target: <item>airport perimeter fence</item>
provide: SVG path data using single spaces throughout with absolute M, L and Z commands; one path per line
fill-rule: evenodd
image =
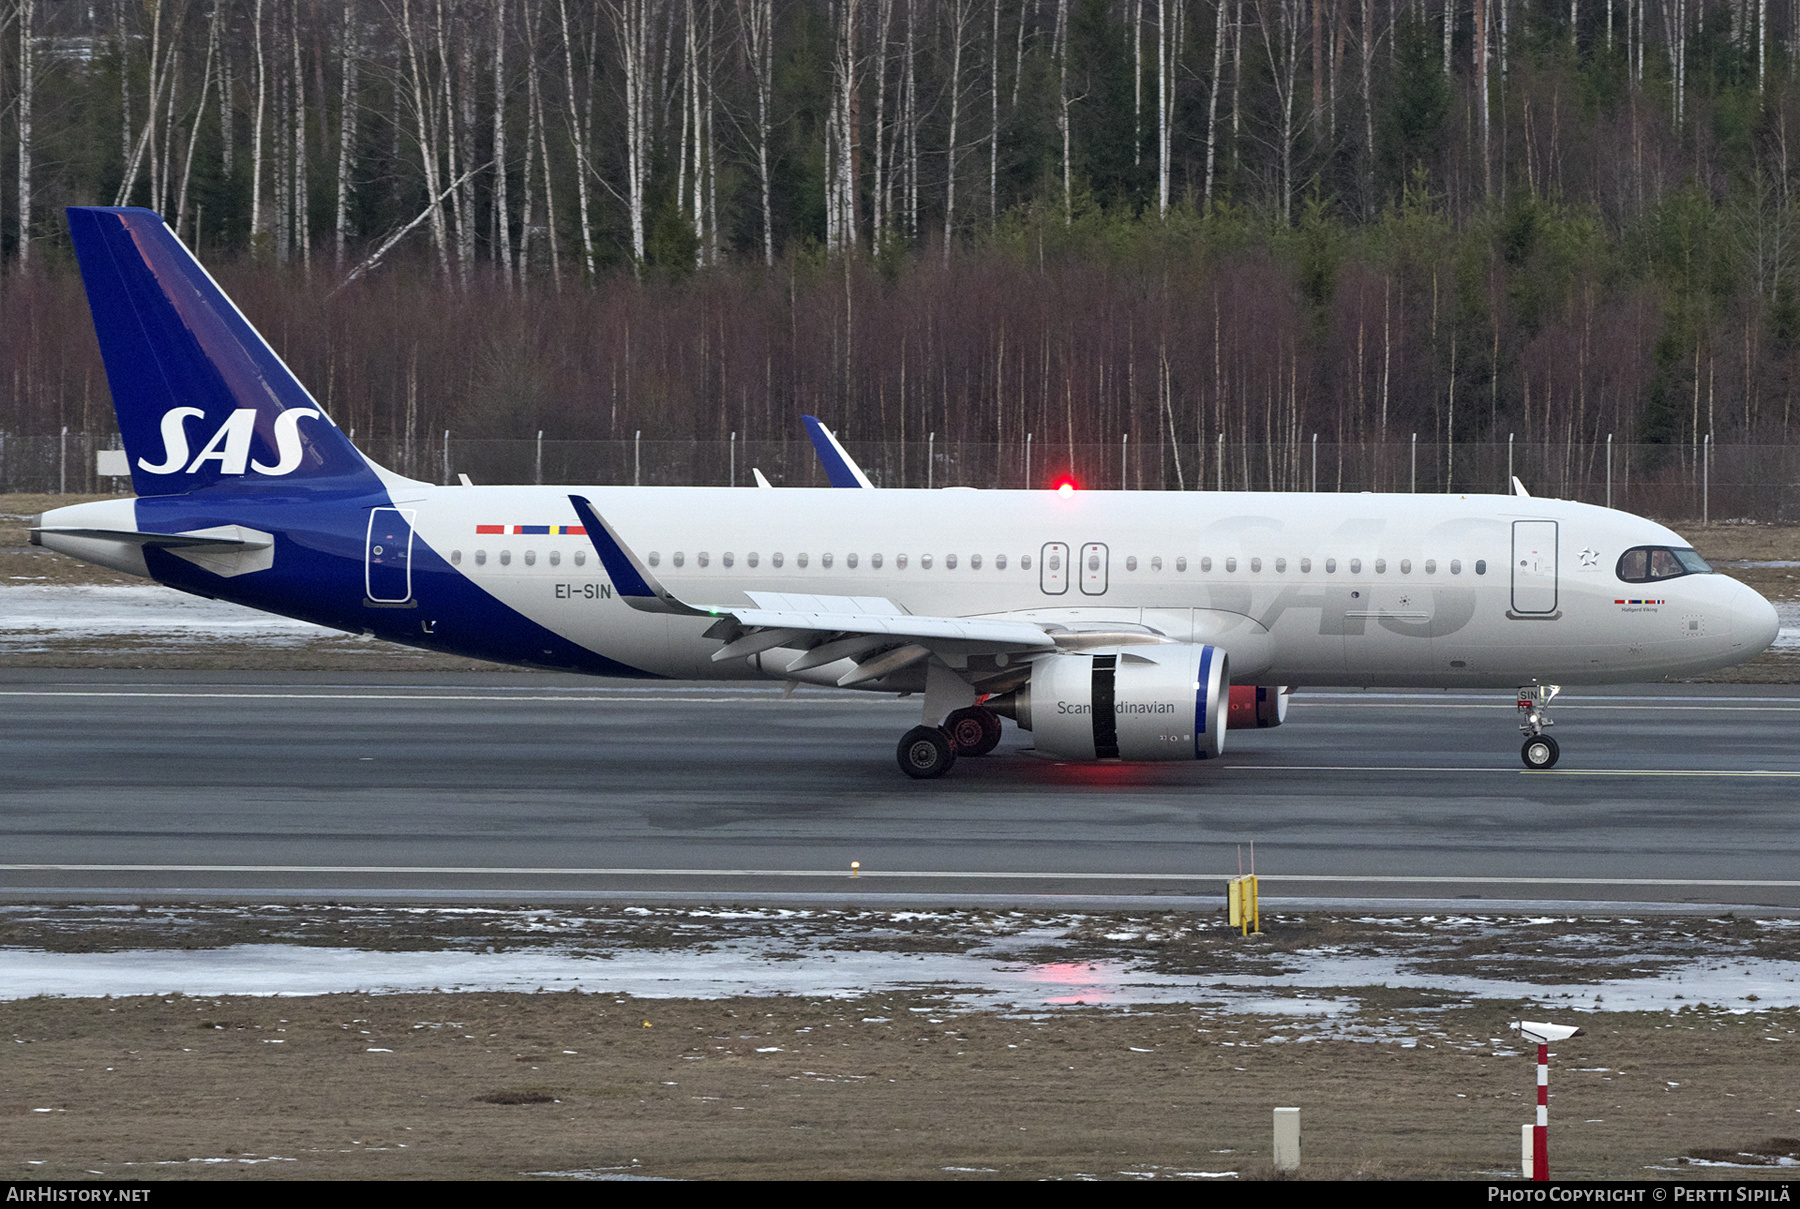
M 1048 489 L 1068 480 L 1083 489 L 1506 493 L 1514 476 L 1534 495 L 1603 504 L 1666 520 L 1800 521 L 1800 445 L 1590 442 L 1497 441 L 1444 444 L 1417 441 L 1341 444 L 1314 439 L 1289 444 L 1141 441 L 1124 434 L 1117 442 L 1073 444 L 1031 439 L 1005 444 L 927 440 L 914 442 L 844 442 L 877 486 L 919 488 Z M 686 485 L 753 486 L 758 470 L 775 486 L 828 486 L 826 475 L 808 441 L 738 441 L 467 439 L 441 432 L 428 439 L 366 438 L 357 442 L 374 460 L 412 477 L 449 485 L 465 474 L 476 484 Z M 117 432 L 65 432 L 26 436 L 0 432 L 0 493 L 96 493 L 129 491 L 129 481 L 100 475 L 95 454 L 121 447 Z

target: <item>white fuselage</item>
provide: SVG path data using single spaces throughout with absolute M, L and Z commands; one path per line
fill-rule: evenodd
M 1622 583 L 1614 570 L 1623 551 L 1638 546 L 1686 548 L 1688 543 L 1660 524 L 1597 506 L 1518 496 L 1440 495 L 558 487 L 422 487 L 393 490 L 393 506 L 409 512 L 416 535 L 484 592 L 574 643 L 655 675 L 689 678 L 781 677 L 802 652 L 777 648 L 750 659 L 714 663 L 706 619 L 639 613 L 616 595 L 586 536 L 520 532 L 520 528 L 575 525 L 569 494 L 585 494 L 673 593 L 694 604 L 742 606 L 749 591 L 886 598 L 913 614 L 956 617 L 1007 615 L 1085 628 L 1144 627 L 1176 640 L 1214 643 L 1230 651 L 1236 683 L 1478 687 L 1541 681 L 1578 684 L 1641 681 L 1731 665 L 1765 648 L 1777 632 L 1774 610 L 1758 593 L 1720 574 L 1692 574 L 1654 583 Z M 834 663 L 793 677 L 833 684 L 844 669 Z

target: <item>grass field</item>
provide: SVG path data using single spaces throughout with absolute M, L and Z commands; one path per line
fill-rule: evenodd
M 502 912 L 207 908 L 152 910 L 100 927 L 95 912 L 59 908 L 55 928 L 28 922 L 43 910 L 11 908 L 0 941 L 66 951 L 287 942 L 323 961 L 334 951 L 584 949 L 600 971 L 636 944 L 661 954 L 768 936 L 793 963 L 838 946 L 895 946 L 919 956 L 921 986 L 836 998 L 819 995 L 652 999 L 602 992 L 36 998 L 0 1002 L 0 1162 L 12 1178 L 503 1178 L 583 1171 L 695 1178 L 1267 1178 L 1273 1107 L 1302 1108 L 1305 1178 L 1517 1178 L 1520 1129 L 1535 1105 L 1535 1056 L 1507 1026 L 1521 1015 L 1582 1024 L 1585 1033 L 1553 1049 L 1551 1170 L 1561 1178 L 1790 1178 L 1800 1157 L 1800 1012 L 1792 1002 L 1708 1006 L 1704 969 L 1720 956 L 1778 973 L 1794 968 L 1800 928 L 1739 919 L 1469 921 L 1270 917 L 1266 937 L 1243 939 L 1204 915 L 1099 914 L 1062 921 L 1063 935 L 1017 953 L 1019 962 L 1106 956 L 1164 973 L 1208 971 L 1220 998 L 1117 1006 L 983 1006 L 967 985 L 933 984 L 929 953 L 992 944 L 1004 918 L 976 913 L 779 913 L 577 910 L 496 923 Z M 1340 953 L 1408 955 L 1407 985 L 1280 987 L 1281 974 Z M 1672 963 L 1687 972 L 1684 998 L 1652 1012 L 1554 1006 L 1594 998 L 1598 978 L 1660 978 Z M 1275 974 L 1264 997 L 1289 995 L 1293 1010 L 1233 1010 L 1233 973 Z M 1517 1000 L 1457 994 L 1456 979 L 1486 974 L 1534 984 Z

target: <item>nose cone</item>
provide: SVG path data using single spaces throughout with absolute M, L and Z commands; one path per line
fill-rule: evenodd
M 1741 656 L 1747 658 L 1767 648 L 1775 641 L 1781 627 L 1775 606 L 1749 586 L 1739 584 L 1732 605 L 1733 631 L 1734 643 L 1739 649 Z

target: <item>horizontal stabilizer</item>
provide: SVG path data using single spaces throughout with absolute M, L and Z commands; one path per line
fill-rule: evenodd
M 169 548 L 209 548 L 223 550 L 256 550 L 269 548 L 274 542 L 270 534 L 231 525 L 174 534 L 73 526 L 39 526 L 30 530 L 35 544 L 42 544 L 41 535 L 59 536 L 119 542 L 148 547 Z

